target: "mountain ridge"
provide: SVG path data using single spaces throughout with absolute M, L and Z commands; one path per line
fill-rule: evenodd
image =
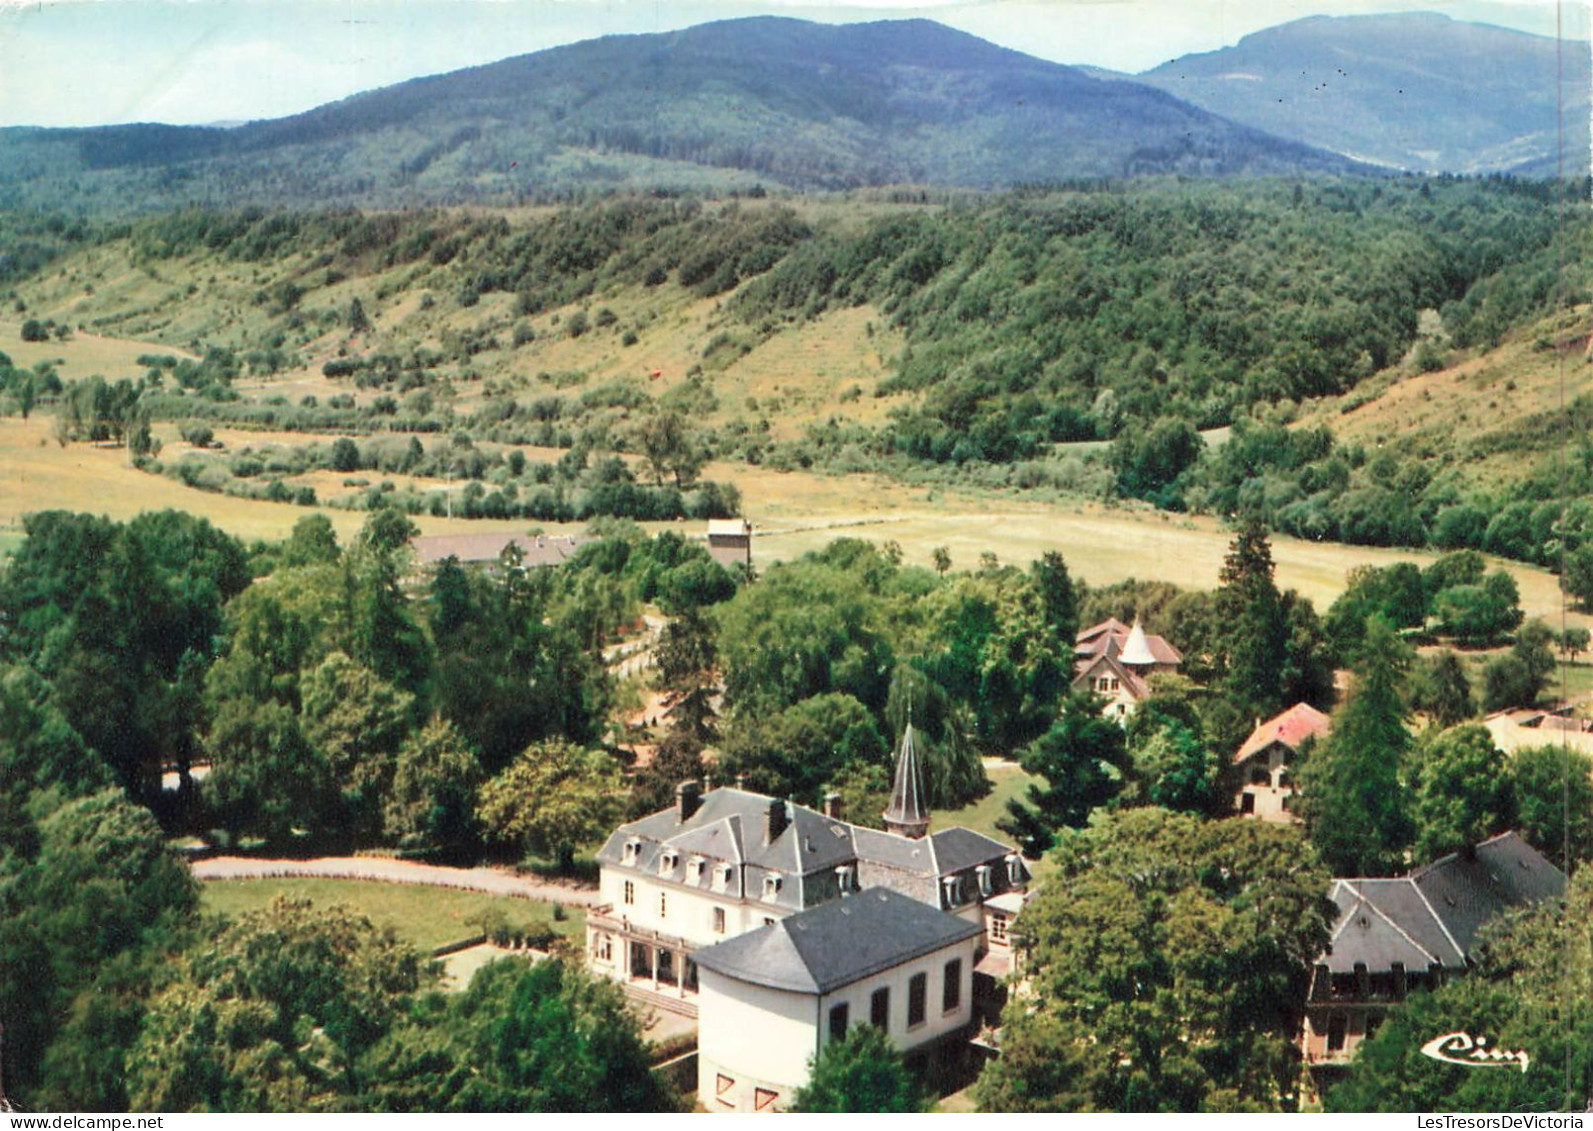
M 72 192 L 79 198 L 140 192 L 143 207 L 170 205 L 198 195 L 236 203 L 392 205 L 517 202 L 529 191 L 594 183 L 638 187 L 654 183 L 663 166 L 716 187 L 748 187 L 760 181 L 801 191 L 900 184 L 985 189 L 1081 177 L 1283 175 L 1344 175 L 1366 170 L 1344 158 L 1225 119 L 1147 85 L 1102 81 L 1069 66 L 1037 59 L 926 20 L 827 25 L 779 17 L 754 17 L 659 34 L 610 36 L 367 91 L 296 115 L 223 130 L 148 124 L 88 130 L 0 131 L 0 152 L 14 172 L 0 175 L 0 194 Z

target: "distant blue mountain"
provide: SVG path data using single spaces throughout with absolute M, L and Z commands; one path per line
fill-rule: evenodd
M 1426 172 L 1476 173 L 1502 171 L 1536 175 L 1587 172 L 1589 161 L 1589 43 L 1548 38 L 1428 13 L 1309 18 L 1260 31 L 1223 50 L 1183 57 L 1134 77 L 1220 115 L 1284 137 L 1381 165 Z

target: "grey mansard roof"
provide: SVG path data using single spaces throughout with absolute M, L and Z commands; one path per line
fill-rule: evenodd
M 683 822 L 674 806 L 621 826 L 608 839 L 596 856 L 603 865 L 704 890 L 714 890 L 796 911 L 837 898 L 841 893 L 838 868 L 868 869 L 871 882 L 883 882 L 880 872 L 929 880 L 976 868 L 981 864 L 1002 865 L 1016 850 L 970 829 L 949 829 L 918 839 L 857 826 L 790 802 L 775 802 L 784 813 L 785 827 L 769 842 L 764 836 L 771 798 L 744 790 L 724 788 L 705 793 L 698 808 Z M 733 866 L 728 886 L 713 889 L 715 864 Z M 1009 887 L 1006 867 L 1000 867 L 997 888 Z M 778 876 L 778 891 L 768 892 L 765 879 Z M 693 877 L 689 864 L 694 857 L 704 862 Z M 668 851 L 677 854 L 673 867 L 663 868 Z M 634 855 L 627 856 L 627 843 L 635 845 Z
M 1329 896 L 1339 908 L 1329 947 L 1317 961 L 1336 973 L 1349 973 L 1362 964 L 1369 972 L 1388 971 L 1397 962 L 1409 970 L 1420 970 L 1435 964 L 1455 970 L 1467 966 L 1482 926 L 1499 914 L 1563 895 L 1567 881 L 1563 873 L 1511 831 L 1478 844 L 1472 852 L 1451 854 L 1401 878 L 1335 880 Z
M 885 888 L 873 888 L 830 902 L 697 952 L 694 958 L 699 968 L 754 985 L 809 994 L 824 994 L 914 959 L 982 934 L 982 927 Z

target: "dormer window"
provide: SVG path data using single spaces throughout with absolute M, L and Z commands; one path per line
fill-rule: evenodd
M 717 892 L 723 892 L 728 889 L 732 874 L 732 866 L 728 864 L 719 864 L 714 867 L 712 875 L 712 889 Z
M 964 902 L 963 887 L 963 880 L 961 876 L 947 876 L 942 881 L 945 904 L 949 908 L 959 906 Z
M 642 842 L 639 838 L 629 838 L 624 844 L 622 862 L 627 865 L 633 865 L 637 863 L 639 858 Z
M 839 893 L 844 896 L 857 890 L 856 869 L 854 865 L 844 865 L 836 868 L 836 873 Z
M 979 892 L 982 897 L 989 897 L 993 892 L 992 867 L 987 864 L 976 867 L 976 878 Z
M 660 855 L 659 866 L 659 874 L 663 876 L 673 872 L 679 862 L 679 852 L 672 850 L 666 850 Z
M 1015 886 L 1023 884 L 1027 877 L 1019 855 L 1011 854 L 1005 858 L 1007 869 L 1008 881 L 1010 885 Z
M 772 901 L 777 898 L 782 886 L 782 877 L 778 875 L 765 875 L 763 882 L 763 900 Z
M 700 881 L 705 863 L 704 857 L 693 857 L 688 860 L 686 879 L 688 883 L 694 884 Z

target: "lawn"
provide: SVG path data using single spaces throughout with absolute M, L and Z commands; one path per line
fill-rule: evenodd
M 931 831 L 937 831 L 951 827 L 965 827 L 985 834 L 1005 843 L 1011 839 L 997 828 L 997 822 L 1007 815 L 1007 801 L 1022 794 L 1029 784 L 1042 782 L 1040 778 L 1027 773 L 1014 763 L 1003 762 L 985 767 L 993 788 L 986 796 L 960 809 L 945 811 L 934 811 L 931 815 Z
M 482 933 L 478 920 L 483 913 L 500 912 L 514 928 L 552 923 L 556 931 L 567 938 L 584 939 L 585 913 L 582 908 L 566 907 L 564 920 L 555 920 L 552 904 L 423 885 L 323 879 L 214 880 L 201 885 L 203 910 L 229 917 L 264 908 L 278 895 L 310 900 L 319 905 L 345 904 L 363 914 L 379 927 L 389 927 L 423 954 Z

